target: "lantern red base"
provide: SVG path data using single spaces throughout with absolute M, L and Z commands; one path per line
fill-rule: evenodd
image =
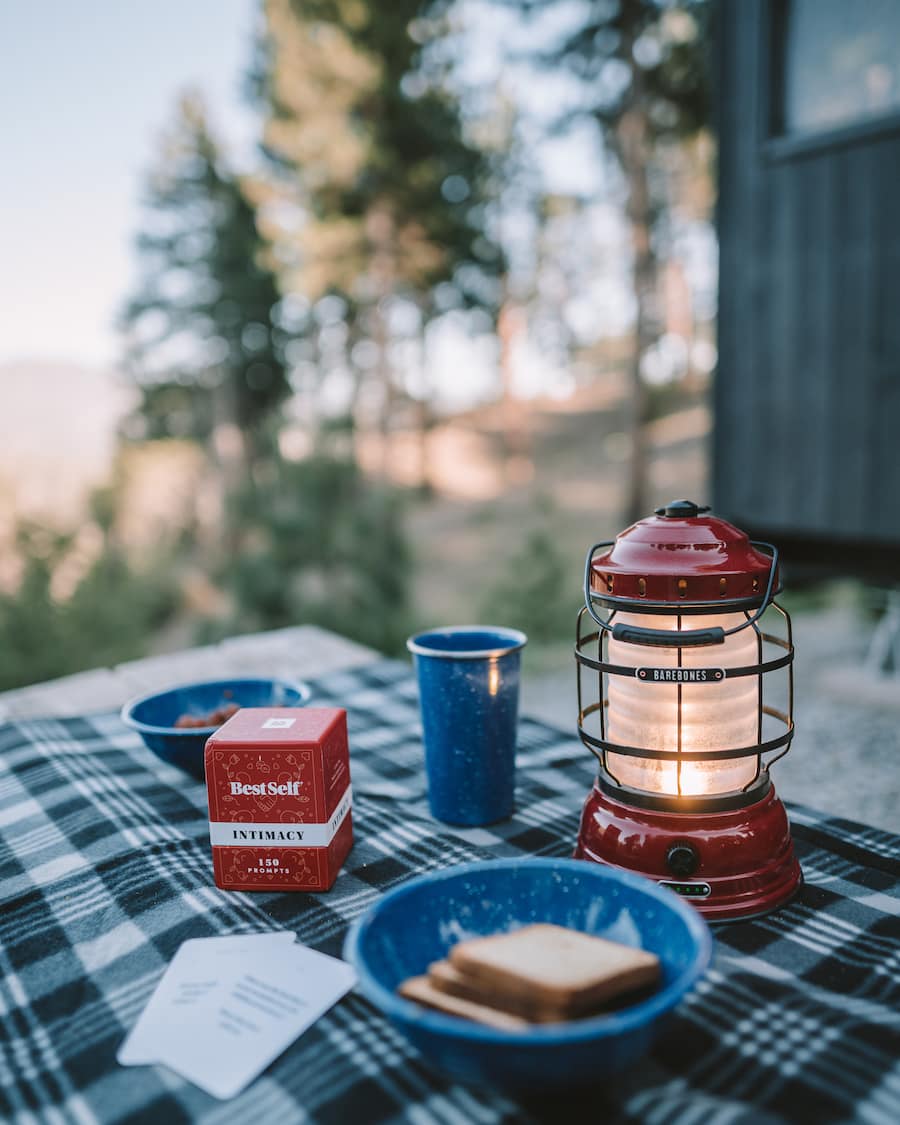
M 632 806 L 607 795 L 595 784 L 584 805 L 575 858 L 617 866 L 669 885 L 687 898 L 710 921 L 724 921 L 767 913 L 785 904 L 795 893 L 803 877 L 794 852 L 786 810 L 772 787 L 761 800 L 742 808 L 712 813 L 676 813 Z M 696 868 L 689 875 L 677 861 L 686 855 L 675 850 L 680 845 L 696 854 Z

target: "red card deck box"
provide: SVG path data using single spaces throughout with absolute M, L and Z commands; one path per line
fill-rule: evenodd
M 332 708 L 242 708 L 208 739 L 204 753 L 215 885 L 228 890 L 270 890 L 321 891 L 330 889 L 352 845 L 351 795 L 346 710 Z

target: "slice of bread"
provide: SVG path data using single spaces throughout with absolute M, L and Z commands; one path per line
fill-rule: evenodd
M 453 1015 L 503 1030 L 512 1031 L 524 1030 L 529 1026 L 527 1021 L 517 1016 L 440 991 L 431 984 L 427 976 L 418 976 L 407 979 L 398 988 L 399 994 L 422 1005 Z
M 450 950 L 450 964 L 469 982 L 481 988 L 486 1002 L 502 1006 L 528 1004 L 548 1018 L 569 1018 L 589 1011 L 623 994 L 656 983 L 660 975 L 660 960 L 652 953 L 555 925 L 536 924 L 508 933 L 460 942 Z
M 501 1010 L 535 1023 L 555 1022 L 567 1018 L 565 1013 L 541 1004 L 540 999 L 529 996 L 500 996 L 488 986 L 458 970 L 447 959 L 429 965 L 428 980 L 433 987 L 446 994 Z

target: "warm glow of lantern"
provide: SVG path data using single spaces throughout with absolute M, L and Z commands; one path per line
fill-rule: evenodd
M 745 676 L 714 683 L 649 683 L 635 677 L 609 676 L 608 739 L 614 743 L 648 749 L 689 752 L 713 751 L 755 745 L 758 741 L 758 677 Z M 656 761 L 608 753 L 608 770 L 623 785 L 668 795 L 697 795 L 722 793 L 743 788 L 754 780 L 758 766 L 756 757 L 701 762 Z M 609 663 L 635 667 L 676 668 L 741 667 L 759 662 L 758 635 L 752 627 L 730 636 L 720 645 L 678 649 L 675 635 L 672 649 L 644 646 L 609 639 Z M 668 616 L 618 612 L 615 622 L 657 629 L 684 630 L 721 626 L 726 630 L 747 622 L 743 613 L 680 616 Z M 681 739 L 679 747 L 679 698 Z

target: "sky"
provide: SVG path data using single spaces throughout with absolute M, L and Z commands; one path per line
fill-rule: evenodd
M 5 0 L 0 5 L 0 153 L 0 364 L 30 359 L 63 360 L 91 366 L 114 366 L 119 348 L 113 321 L 134 276 L 132 241 L 139 224 L 142 174 L 153 162 L 156 142 L 170 120 L 179 93 L 190 86 L 207 94 L 216 131 L 239 155 L 253 144 L 254 122 L 250 109 L 241 100 L 240 82 L 249 60 L 258 10 L 254 0 Z

